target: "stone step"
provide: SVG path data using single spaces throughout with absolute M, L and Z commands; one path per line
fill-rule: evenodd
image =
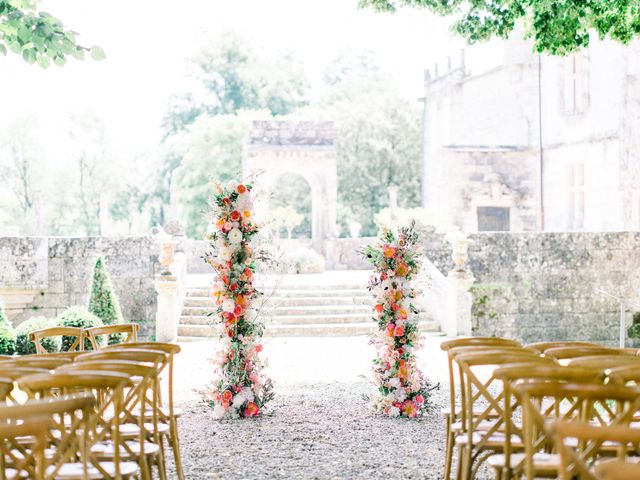
M 333 287 L 330 289 L 319 289 L 315 290 L 307 289 L 284 289 L 280 287 L 274 292 L 270 289 L 260 290 L 267 295 L 274 293 L 279 297 L 291 298 L 292 297 L 366 297 L 371 295 L 366 289 L 360 288 L 345 288 Z M 195 288 L 186 290 L 186 298 L 196 297 L 200 298 L 205 297 L 210 297 L 211 290 L 207 288 Z
M 321 315 L 350 314 L 360 313 L 361 314 L 370 314 L 372 310 L 371 306 L 365 305 L 330 305 L 308 306 L 279 306 L 269 305 L 262 309 L 261 314 L 265 316 L 289 316 L 287 315 L 299 316 L 312 315 L 310 316 Z M 215 311 L 215 306 L 209 307 L 183 307 L 182 312 L 182 316 L 205 316 Z
M 378 330 L 374 321 L 345 324 L 334 324 L 330 323 L 322 324 L 296 325 L 268 325 L 265 330 L 265 337 L 276 337 L 337 336 L 369 335 L 373 334 Z M 217 336 L 213 327 L 202 325 L 180 325 L 178 329 L 178 341 L 191 341 L 204 340 Z M 426 321 L 419 324 L 420 331 L 427 334 L 435 334 L 439 332 L 439 326 L 436 322 L 430 321 Z
M 215 315 L 210 316 L 204 315 L 182 315 L 179 321 L 179 325 L 210 325 L 217 320 Z
M 349 297 L 285 297 L 275 296 L 268 299 L 268 304 L 270 307 L 291 306 L 309 306 L 332 305 L 332 306 L 343 305 L 349 306 L 356 305 L 362 305 L 373 306 L 373 300 L 371 296 Z M 212 308 L 216 305 L 211 297 L 185 297 L 183 307 L 205 307 Z
M 372 315 L 369 313 L 338 313 L 336 314 L 308 315 L 281 315 L 265 316 L 264 321 L 267 326 L 274 325 L 292 325 L 333 324 L 351 324 L 372 321 Z

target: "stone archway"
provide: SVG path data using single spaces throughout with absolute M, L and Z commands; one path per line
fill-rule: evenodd
M 259 179 L 256 183 L 255 190 L 257 200 L 256 213 L 265 215 L 269 209 L 268 202 L 270 192 L 277 188 L 277 179 L 286 173 L 298 173 L 311 185 L 312 207 L 311 221 L 312 227 L 312 245 L 318 253 L 325 254 L 324 241 L 335 237 L 336 231 L 337 189 L 337 177 L 335 143 L 335 130 L 333 122 L 299 121 L 271 120 L 273 121 L 254 121 L 250 130 L 244 162 L 244 174 L 260 173 Z

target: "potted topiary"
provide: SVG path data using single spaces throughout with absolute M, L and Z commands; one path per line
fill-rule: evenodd
M 627 335 L 633 347 L 640 346 L 640 312 L 634 312 L 632 319 L 632 323 L 627 331 Z
M 0 304 L 0 355 L 13 355 L 15 352 L 15 332 L 11 324 L 7 318 L 2 304 Z
M 29 338 L 29 334 L 34 331 L 55 326 L 55 320 L 40 316 L 42 317 L 33 317 L 22 323 L 16 329 L 16 338 L 15 343 L 16 349 L 16 353 L 20 355 L 36 354 L 36 349 L 35 345 Z M 42 345 L 47 351 L 51 353 L 60 351 L 61 341 L 61 337 L 49 337 L 42 340 Z
M 122 314 L 117 296 L 113 289 L 113 286 L 103 257 L 99 257 L 96 261 L 93 272 L 93 279 L 88 308 L 89 312 L 101 319 L 104 325 L 110 325 L 124 323 Z M 124 336 L 120 334 L 109 335 L 109 344 L 120 343 Z
M 89 328 L 103 325 L 102 320 L 88 311 L 85 307 L 79 306 L 72 306 L 60 314 L 56 319 L 56 324 L 59 326 L 70 327 Z M 68 351 L 76 339 L 73 337 L 63 336 L 61 347 L 63 351 Z M 91 350 L 92 346 L 89 340 L 85 338 L 84 345 L 84 350 Z M 99 338 L 97 342 L 101 342 Z

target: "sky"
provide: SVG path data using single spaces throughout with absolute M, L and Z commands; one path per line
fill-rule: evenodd
M 394 14 L 385 14 L 357 8 L 357 0 L 195 0 L 43 0 L 39 8 L 60 18 L 66 26 L 80 33 L 79 43 L 86 46 L 101 45 L 108 57 L 102 62 L 70 60 L 63 68 L 53 66 L 46 70 L 27 64 L 15 55 L 0 57 L 0 128 L 25 111 L 34 111 L 41 121 L 43 142 L 54 152 L 62 135 L 63 120 L 69 110 L 93 110 L 103 117 L 113 142 L 128 151 L 148 151 L 156 146 L 160 138 L 160 123 L 170 94 L 182 91 L 185 84 L 185 59 L 195 51 L 202 34 L 228 30 L 238 31 L 268 55 L 283 50 L 292 50 L 303 63 L 313 86 L 319 83 L 324 66 L 346 48 L 368 48 L 376 52 L 383 67 L 393 73 L 396 87 L 406 96 L 418 98 L 422 95 L 423 71 L 439 61 L 442 72 L 448 54 L 457 63 L 465 43 L 449 34 L 450 19 L 438 17 L 423 10 L 407 9 Z M 495 64 L 501 54 L 498 43 L 471 48 L 466 54 L 467 64 L 476 73 Z

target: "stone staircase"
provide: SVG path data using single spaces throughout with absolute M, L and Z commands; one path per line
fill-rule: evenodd
M 377 327 L 372 318 L 372 301 L 371 294 L 361 286 L 367 283 L 339 283 L 329 284 L 317 282 L 303 284 L 288 282 L 284 282 L 276 288 L 268 284 L 259 289 L 269 295 L 260 314 L 266 326 L 265 336 L 341 336 L 366 335 L 374 333 Z M 178 329 L 179 341 L 201 340 L 216 335 L 211 327 L 214 317 L 206 315 L 216 309 L 206 286 L 194 286 L 187 289 L 186 295 Z M 424 314 L 421 314 L 420 329 L 426 332 L 439 332 L 439 326 Z

